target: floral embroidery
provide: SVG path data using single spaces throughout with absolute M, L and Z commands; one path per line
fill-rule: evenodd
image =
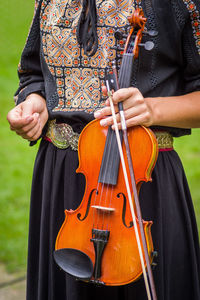
M 134 0 L 96 0 L 98 20 L 97 28 L 98 40 L 98 49 L 94 56 L 90 57 L 85 56 L 83 52 L 80 48 L 76 38 L 76 29 L 82 7 L 81 1 L 77 0 L 44 0 L 42 4 L 41 17 L 41 26 L 42 44 L 44 56 L 46 62 L 52 75 L 56 78 L 57 90 L 59 98 L 59 103 L 52 111 L 62 110 L 66 111 L 83 110 L 88 112 L 92 112 L 103 106 L 105 98 L 103 98 L 101 91 L 101 87 L 104 83 L 105 73 L 111 62 L 116 58 L 120 58 L 121 52 L 116 50 L 119 42 L 115 38 L 114 34 L 116 29 L 126 29 L 128 24 L 127 17 L 133 13 L 134 9 Z
M 190 0 L 183 0 L 184 4 L 185 3 L 190 14 L 191 24 L 193 29 L 193 33 L 194 35 L 195 41 L 198 51 L 199 55 L 200 53 L 200 14 L 194 2 Z

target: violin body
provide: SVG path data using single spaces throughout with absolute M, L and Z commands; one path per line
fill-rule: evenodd
M 78 148 L 79 164 L 77 171 L 84 174 L 86 181 L 85 193 L 82 201 L 79 207 L 75 210 L 65 210 L 65 220 L 58 234 L 56 242 L 56 250 L 63 249 L 76 249 L 87 256 L 91 261 L 94 268 L 91 278 L 85 278 L 84 281 L 92 281 L 111 286 L 127 284 L 139 278 L 142 273 L 142 271 L 132 218 L 127 198 L 127 194 L 121 164 L 119 164 L 118 180 L 116 185 L 99 183 L 98 180 L 108 129 L 101 127 L 98 120 L 94 120 L 85 127 L 80 136 Z M 142 182 L 146 182 L 151 180 L 151 174 L 157 158 L 157 143 L 154 134 L 147 128 L 141 126 L 137 126 L 132 128 L 128 129 L 128 136 L 138 193 Z M 151 221 L 143 221 L 143 224 L 149 257 L 152 263 L 153 245 L 151 235 Z M 79 257 L 67 255 L 65 259 L 65 264 L 70 263 L 71 259 L 79 269 Z M 98 231 L 103 233 L 97 244 L 96 237 L 98 237 Z M 105 235 L 107 235 L 106 243 L 104 240 Z M 128 167 L 127 158 L 126 157 L 125 162 Z M 59 265 L 66 271 L 62 264 Z
M 143 221 L 141 213 L 138 196 L 142 182 L 151 181 L 151 174 L 157 158 L 158 152 L 157 142 L 153 133 L 148 129 L 142 126 L 137 126 L 127 129 L 123 109 L 123 104 L 118 102 L 118 107 L 122 126 L 122 130 L 119 134 L 112 98 L 111 90 L 116 90 L 122 87 L 130 87 L 133 62 L 138 56 L 139 47 L 145 27 L 146 19 L 139 6 L 129 20 L 131 27 L 126 43 L 118 79 L 117 68 L 113 68 L 111 74 L 107 74 L 106 83 L 115 129 L 101 127 L 99 121 L 95 120 L 89 123 L 83 130 L 80 136 L 78 145 L 79 165 L 77 171 L 84 174 L 86 182 L 85 192 L 80 206 L 75 210 L 65 210 L 65 220 L 57 236 L 54 258 L 57 264 L 67 273 L 83 281 L 112 286 L 127 284 L 136 280 L 143 274 L 148 299 L 157 300 L 151 267 L 153 256 L 153 244 L 151 236 L 151 229 L 152 221 Z M 144 44 L 147 50 L 151 50 L 153 46 Z

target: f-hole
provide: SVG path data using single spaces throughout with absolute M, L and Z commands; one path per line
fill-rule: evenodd
M 118 193 L 117 196 L 119 199 L 121 195 L 122 196 L 124 201 L 123 205 L 122 216 L 122 221 L 124 225 L 126 228 L 130 228 L 133 227 L 133 221 L 130 222 L 129 227 L 126 223 L 125 217 L 126 213 L 126 205 L 127 201 L 126 196 L 122 193 Z
M 97 189 L 93 189 L 90 193 L 88 201 L 87 208 L 85 214 L 85 215 L 82 219 L 81 217 L 81 213 L 79 213 L 78 212 L 77 217 L 80 221 L 84 221 L 87 217 L 90 209 L 92 196 L 93 196 L 93 195 L 95 191 L 98 196 L 98 192 Z

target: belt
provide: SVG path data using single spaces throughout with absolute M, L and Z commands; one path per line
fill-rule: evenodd
M 67 149 L 69 146 L 72 150 L 77 151 L 78 149 L 78 144 L 79 134 L 78 133 L 73 131 L 73 129 L 69 124 L 63 123 L 56 123 L 56 120 L 52 120 L 48 122 L 48 127 L 45 138 L 44 139 L 50 142 L 60 149 Z M 173 138 L 171 134 L 169 132 L 165 131 L 154 131 L 154 133 L 156 137 L 158 143 L 159 151 L 168 151 L 173 150 Z

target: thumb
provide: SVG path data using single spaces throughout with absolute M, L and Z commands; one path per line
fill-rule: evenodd
M 28 101 L 24 101 L 21 108 L 22 108 L 22 118 L 29 118 L 33 117 L 34 111 L 34 107 L 33 103 L 32 103 Z

